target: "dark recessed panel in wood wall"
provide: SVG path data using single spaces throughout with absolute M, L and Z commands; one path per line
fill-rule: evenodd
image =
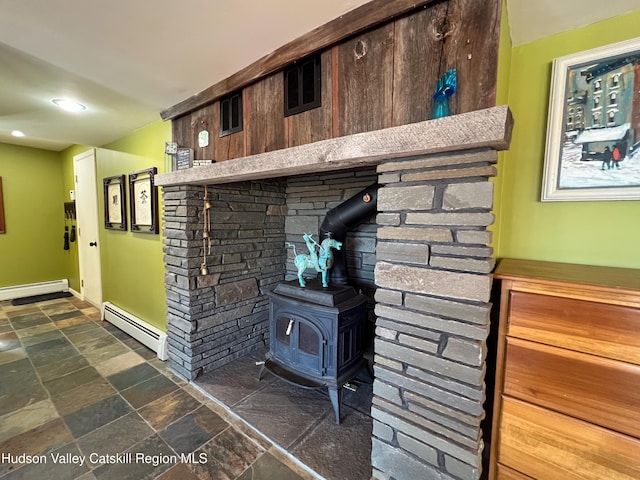
M 398 126 L 430 119 L 433 100 L 433 93 L 439 74 L 443 44 L 443 40 L 439 32 L 440 26 L 446 23 L 447 7 L 447 2 L 442 2 L 421 10 L 415 14 L 401 18 L 395 22 L 395 44 L 393 74 L 393 125 Z
M 250 112 L 250 118 L 244 118 L 248 121 L 247 140 L 247 155 L 256 154 L 286 148 L 287 144 L 285 133 L 285 126 L 283 98 L 283 74 L 279 72 L 263 79 L 247 88 L 247 96 Z
M 214 119 L 211 133 L 213 137 L 214 151 L 214 159 L 218 162 L 235 158 L 239 158 L 245 156 L 244 147 L 245 129 L 249 127 L 245 117 L 243 117 L 243 131 L 220 137 L 220 102 L 216 101 L 213 105 Z
M 394 24 L 390 23 L 344 42 L 338 46 L 338 71 L 333 73 L 338 75 L 338 98 L 338 131 L 340 136 L 375 130 L 392 126 L 392 97 L 394 34 Z
M 286 117 L 288 135 L 288 147 L 291 147 L 327 139 L 332 138 L 332 60 L 331 49 L 322 54 L 321 59 L 322 82 L 321 95 L 321 106 L 317 108 L 304 112 Z
M 451 98 L 450 105 L 452 114 L 468 112 L 495 106 L 500 22 L 500 2 L 479 2 L 475 0 L 448 0 L 447 24 L 448 32 L 444 42 L 443 59 L 440 74 L 453 67 L 457 68 L 458 84 L 458 92 Z

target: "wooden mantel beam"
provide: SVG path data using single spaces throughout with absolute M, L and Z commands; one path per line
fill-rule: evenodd
M 167 109 L 163 110 L 160 115 L 163 120 L 170 120 L 198 109 L 212 103 L 226 94 L 247 86 L 265 76 L 280 70 L 289 64 L 306 56 L 331 46 L 351 36 L 390 19 L 406 13 L 416 8 L 432 3 L 437 0 L 372 0 L 317 28 L 286 44 L 227 78 Z
M 336 138 L 207 165 L 162 174 L 155 176 L 155 184 L 160 186 L 193 184 L 198 185 L 218 184 L 346 169 L 378 164 L 383 160 L 429 154 L 484 148 L 506 150 L 510 143 L 513 121 L 511 113 L 506 105 L 452 116 Z

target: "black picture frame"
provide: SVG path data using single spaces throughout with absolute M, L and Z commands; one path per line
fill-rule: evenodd
M 2 183 L 2 177 L 0 177 L 0 234 L 5 234 L 6 232 L 6 225 L 5 221 L 4 204 L 3 194 Z
M 103 178 L 104 202 L 104 225 L 106 229 L 126 231 L 127 227 L 125 186 L 125 174 Z
M 131 232 L 136 233 L 159 234 L 158 209 L 158 197 L 157 188 L 154 183 L 154 178 L 157 173 L 157 167 L 151 167 L 151 168 L 128 174 L 129 188 L 130 222 Z

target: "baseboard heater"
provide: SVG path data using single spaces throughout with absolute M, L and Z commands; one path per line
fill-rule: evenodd
M 135 316 L 108 302 L 102 304 L 102 319 L 112 324 L 128 334 L 152 350 L 156 352 L 159 359 L 164 361 L 168 359 L 168 354 L 167 337 L 166 333 Z
M 0 301 L 27 297 L 52 293 L 63 292 L 67 292 L 69 289 L 67 279 L 59 280 L 37 283 L 0 288 Z

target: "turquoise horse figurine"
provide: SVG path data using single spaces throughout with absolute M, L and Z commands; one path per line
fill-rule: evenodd
M 307 268 L 313 268 L 322 274 L 322 284 L 324 288 L 328 287 L 327 271 L 333 266 L 333 254 L 332 249 L 341 250 L 342 242 L 337 241 L 328 235 L 319 245 L 311 234 L 304 233 L 303 237 L 310 254 L 297 254 L 295 245 L 287 241 L 287 246 L 292 248 L 295 257 L 294 262 L 297 269 L 298 280 L 301 287 L 305 287 L 306 285 L 303 275 Z

